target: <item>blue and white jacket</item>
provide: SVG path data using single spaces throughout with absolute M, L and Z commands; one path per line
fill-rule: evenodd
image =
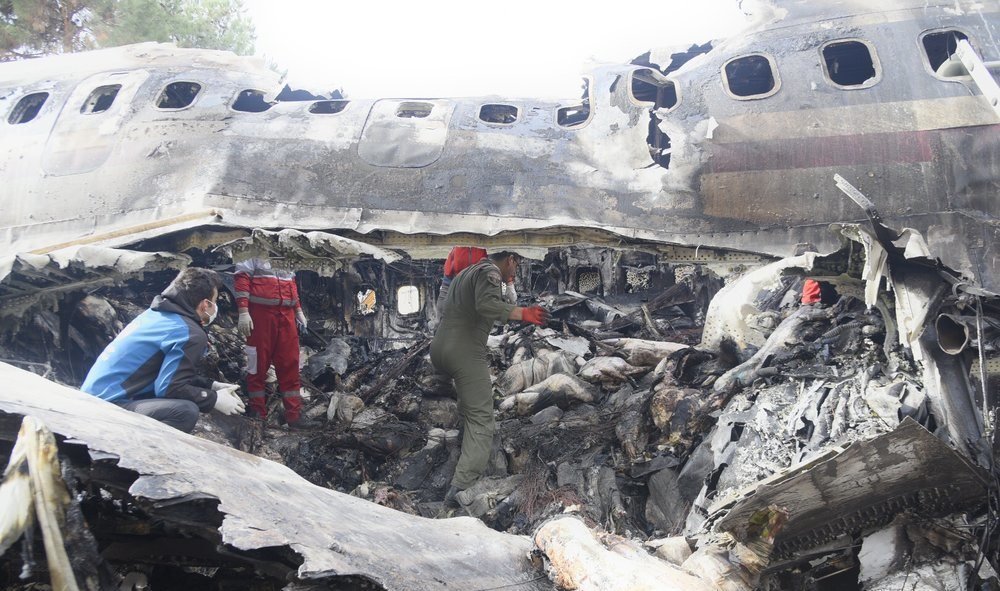
M 130 401 L 153 398 L 187 399 L 196 403 L 202 412 L 209 412 L 216 403 L 217 395 L 211 388 L 212 380 L 197 375 L 196 366 L 207 350 L 207 335 L 196 313 L 169 289 L 156 297 L 150 308 L 135 318 L 105 349 L 91 368 L 80 389 L 108 401 L 120 404 Z

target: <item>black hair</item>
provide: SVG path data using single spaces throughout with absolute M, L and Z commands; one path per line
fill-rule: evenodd
M 497 262 L 501 261 L 510 256 L 514 256 L 516 261 L 520 261 L 521 257 L 518 253 L 511 251 L 501 251 L 489 255 L 489 257 L 492 261 Z
M 211 299 L 213 291 L 218 291 L 222 284 L 221 278 L 216 272 L 208 269 L 194 267 L 190 267 L 181 271 L 164 291 L 164 295 L 168 293 L 175 299 L 180 299 L 194 311 L 202 300 Z

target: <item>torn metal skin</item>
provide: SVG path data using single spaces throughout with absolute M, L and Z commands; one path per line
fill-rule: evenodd
M 166 270 L 178 270 L 187 266 L 191 259 L 187 255 L 165 252 L 143 252 L 94 246 L 68 247 L 45 254 L 21 254 L 0 259 L 0 319 L 20 316 L 30 309 L 43 305 L 50 305 L 64 294 L 97 288 L 122 282 L 127 278 L 141 279 L 143 274 Z
M 837 245 L 824 230 L 828 223 L 859 219 L 827 182 L 834 168 L 866 192 L 878 196 L 888 223 L 918 229 L 951 267 L 997 292 L 995 206 L 998 115 L 968 76 L 937 76 L 920 40 L 925 31 L 956 30 L 969 37 L 984 64 L 999 60 L 996 1 L 927 6 L 924 2 L 882 0 L 874 5 L 846 5 L 831 14 L 788 2 L 762 3 L 745 35 L 685 52 L 654 51 L 630 64 L 601 67 L 587 76 L 583 99 L 553 102 L 495 97 L 423 100 L 275 101 L 281 80 L 259 61 L 216 52 L 149 44 L 0 65 L 0 113 L 7 121 L 0 145 L 0 165 L 11 199 L 0 216 L 0 230 L 13 252 L 45 250 L 79 240 L 117 246 L 221 220 L 226 226 L 441 235 L 460 230 L 486 236 L 562 227 L 594 229 L 605 246 L 629 239 L 785 256 L 801 241 L 828 251 Z M 831 65 L 860 66 L 824 48 L 843 39 L 872 49 L 856 58 L 873 69 L 871 78 L 844 84 L 831 79 Z M 191 105 L 161 104 L 167 85 L 190 80 L 201 86 Z M 105 111 L 84 114 L 94 89 L 121 85 Z M 33 119 L 26 122 L 18 101 L 37 93 L 49 93 Z M 260 92 L 263 110 L 241 108 L 240 99 L 249 88 Z M 483 114 L 482 106 L 511 106 L 514 121 Z M 770 78 L 770 88 L 754 88 L 761 79 Z
M 842 450 L 833 450 L 800 466 L 793 466 L 772 478 L 758 483 L 746 497 L 716 504 L 709 518 L 717 529 L 733 532 L 738 538 L 746 538 L 751 515 L 772 503 L 785 508 L 792 517 L 775 540 L 775 559 L 787 559 L 804 550 L 834 541 L 848 532 L 874 527 L 887 523 L 900 511 L 911 510 L 927 517 L 938 517 L 974 507 L 981 503 L 990 485 L 987 473 L 947 446 L 914 421 L 908 419 L 896 429 L 873 439 L 853 442 Z M 832 505 L 837 505 L 839 515 L 831 519 Z

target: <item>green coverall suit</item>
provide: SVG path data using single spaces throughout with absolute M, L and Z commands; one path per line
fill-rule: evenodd
M 460 272 L 452 281 L 445 303 L 441 321 L 431 344 L 431 360 L 436 369 L 454 379 L 458 400 L 458 409 L 463 421 L 464 432 L 460 454 L 452 484 L 459 489 L 469 488 L 488 466 L 495 427 L 491 382 L 487 357 L 487 339 L 494 322 L 507 320 L 515 306 L 500 299 L 502 281 L 499 268 L 489 259 L 484 259 Z

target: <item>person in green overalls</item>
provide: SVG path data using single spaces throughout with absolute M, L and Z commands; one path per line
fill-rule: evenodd
M 431 344 L 431 361 L 436 369 L 454 380 L 464 431 L 460 455 L 452 482 L 444 500 L 446 506 L 457 506 L 455 495 L 470 486 L 481 476 L 489 461 L 495 427 L 491 379 L 487 355 L 487 339 L 495 321 L 518 320 L 543 326 L 549 319 L 548 311 L 540 306 L 520 307 L 501 299 L 501 286 L 513 280 L 520 258 L 516 253 L 503 250 L 466 268 L 453 279 L 445 301 L 441 320 Z

